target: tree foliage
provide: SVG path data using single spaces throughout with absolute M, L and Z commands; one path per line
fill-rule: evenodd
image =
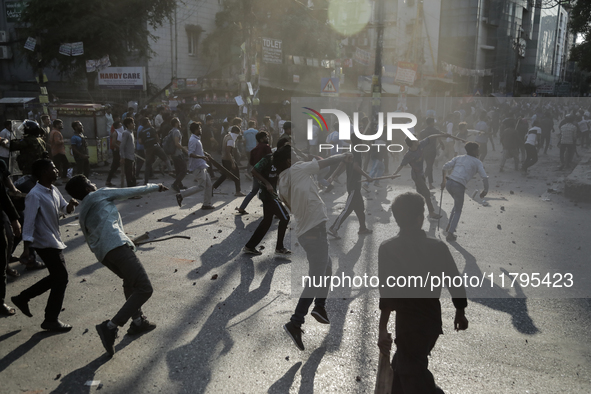
M 39 66 L 44 67 L 52 63 L 62 74 L 82 74 L 85 70 L 85 60 L 97 60 L 109 54 L 112 65 L 123 66 L 130 55 L 137 57 L 149 57 L 152 53 L 149 44 L 149 38 L 156 39 L 150 32 L 149 28 L 159 27 L 174 12 L 176 0 L 30 0 L 22 15 L 20 30 L 24 39 L 29 36 L 40 38 L 40 44 L 37 49 L 42 56 L 39 62 L 37 53 L 26 51 L 29 63 L 35 68 Z M 59 48 L 62 43 L 72 43 L 75 42 L 84 42 L 84 55 L 72 57 L 59 54 Z
M 577 0 L 570 13 L 570 29 L 573 34 L 581 34 L 583 41 L 573 46 L 571 53 L 571 60 L 577 61 L 581 70 L 591 71 L 591 1 L 587 0 Z

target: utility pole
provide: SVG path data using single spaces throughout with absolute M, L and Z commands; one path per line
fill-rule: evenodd
M 43 110 L 43 114 L 47 115 L 49 114 L 47 106 L 49 98 L 47 88 L 45 81 L 43 69 L 43 61 L 41 47 L 41 35 L 37 35 L 36 40 L 37 69 L 38 76 L 39 92 L 39 100 L 42 105 Z M 43 96 L 46 99 L 42 99 Z
M 245 79 L 242 84 L 242 89 L 243 97 L 246 97 L 245 104 L 248 108 L 246 124 L 250 118 L 252 108 L 252 104 L 249 104 L 250 98 L 250 93 L 248 87 L 248 83 L 251 82 L 251 61 L 250 57 L 251 47 L 251 23 L 250 19 L 252 16 L 252 0 L 246 0 L 243 2 L 244 6 L 244 22 L 242 27 L 244 44 L 244 73 Z M 239 115 L 242 117 L 243 113 Z
M 382 77 L 382 64 L 383 44 L 384 22 L 384 0 L 377 0 L 377 8 L 378 22 L 376 32 L 377 38 L 375 56 L 375 65 L 374 74 L 372 78 L 372 115 L 371 119 L 372 123 L 372 131 L 377 130 L 378 124 L 378 114 L 381 108 Z

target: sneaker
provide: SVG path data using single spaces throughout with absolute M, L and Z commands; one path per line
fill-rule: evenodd
M 446 240 L 449 242 L 453 242 L 457 240 L 457 236 L 453 233 L 449 233 L 446 237 Z
M 370 229 L 366 228 L 362 229 L 361 228 L 358 232 L 359 236 L 360 235 L 372 234 L 374 232 Z
M 294 323 L 290 322 L 283 326 L 284 329 L 289 336 L 297 347 L 301 350 L 305 350 L 304 344 L 303 344 L 301 336 L 303 332 L 300 327 L 297 327 Z
M 258 255 L 262 255 L 262 252 L 259 251 L 253 248 L 250 248 L 245 246 L 243 249 L 243 253 L 247 254 Z
M 177 203 L 179 206 L 179 208 L 183 206 L 182 205 L 183 198 L 181 194 L 182 193 L 177 193 L 176 196 Z
M 287 255 L 292 253 L 291 250 L 290 250 L 286 248 L 281 248 L 283 249 L 276 249 L 275 252 L 276 254 L 280 254 Z
M 176 184 L 172 184 L 174 185 L 171 185 L 171 190 L 172 188 L 175 192 L 180 193 L 181 189 Z
M 337 231 L 331 227 L 327 230 L 328 234 L 335 238 L 336 239 L 340 239 L 341 237 L 339 236 Z
M 108 328 L 108 324 L 109 320 L 107 320 L 102 323 L 98 325 L 96 325 L 96 329 L 101 339 L 103 345 L 105 349 L 109 355 L 113 356 L 115 352 L 114 344 L 116 337 L 117 339 L 118 328 L 110 329 Z
M 312 315 L 319 323 L 326 324 L 330 324 L 330 322 L 328 318 L 327 313 L 324 307 L 315 306 L 311 313 L 311 317 Z
M 127 329 L 127 334 L 130 335 L 136 335 L 154 330 L 157 327 L 156 324 L 150 322 L 146 317 L 143 316 L 141 317 L 142 321 L 140 325 L 138 325 L 132 321 L 128 330 Z
M 23 300 L 18 296 L 12 296 L 11 299 L 12 303 L 25 315 L 29 317 L 33 316 L 30 310 L 28 305 L 28 301 Z
M 201 209 L 204 210 L 213 210 L 216 208 L 212 205 L 202 205 Z
M 235 197 L 244 197 L 247 195 L 241 192 L 237 192 L 236 194 L 235 192 Z

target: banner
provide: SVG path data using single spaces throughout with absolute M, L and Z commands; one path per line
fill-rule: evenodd
M 146 90 L 145 67 L 122 67 L 118 68 L 114 67 L 109 67 L 98 73 L 98 84 L 100 89 L 127 90 Z
M 468 69 L 442 62 L 442 66 L 445 71 L 452 72 L 458 74 L 462 76 L 492 76 L 492 69 Z
M 405 62 L 398 62 L 395 77 L 395 83 L 397 83 L 409 85 L 413 85 L 416 78 L 417 68 L 418 70 L 418 65 L 413 63 Z
M 371 55 L 370 53 L 366 51 L 356 47 L 356 50 L 354 56 L 354 60 L 359 63 L 363 65 L 369 65 L 371 59 Z
M 88 73 L 91 72 L 98 72 L 103 70 L 106 68 L 111 66 L 109 55 L 107 55 L 102 58 L 98 60 L 87 60 L 86 63 L 86 70 Z

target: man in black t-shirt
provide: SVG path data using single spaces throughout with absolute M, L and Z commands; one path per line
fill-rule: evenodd
M 154 162 L 157 157 L 161 159 L 167 166 L 169 171 L 171 171 L 170 165 L 167 157 L 161 146 L 159 144 L 159 140 L 157 132 L 152 128 L 150 120 L 147 118 L 143 118 L 142 123 L 143 127 L 138 136 L 138 142 L 144 145 L 145 153 L 145 157 L 144 184 L 148 184 L 149 179 L 153 177 L 153 169 L 152 167 Z
M 262 220 L 250 239 L 243 249 L 243 253 L 258 255 L 263 254 L 255 248 L 261 241 L 270 228 L 274 216 L 279 217 L 279 222 L 276 248 L 275 252 L 278 254 L 289 254 L 292 252 L 284 247 L 283 242 L 289 220 L 289 212 L 279 200 L 276 192 L 278 177 L 277 169 L 273 164 L 275 157 L 287 158 L 291 157 L 291 145 L 285 145 L 280 148 L 273 154 L 269 154 L 264 157 L 256 164 L 251 172 L 253 176 L 260 184 L 259 197 L 263 203 L 263 211 L 264 215 Z
M 372 178 L 366 172 L 362 170 L 362 155 L 358 152 L 353 152 L 353 161 L 346 163 L 341 163 L 335 172 L 335 174 L 339 174 L 342 166 L 345 166 L 347 181 L 347 185 L 348 197 L 345 206 L 343 210 L 332 225 L 327 232 L 332 236 L 339 240 L 338 231 L 343 223 L 354 210 L 360 224 L 360 228 L 357 234 L 371 234 L 373 230 L 367 229 L 365 221 L 364 203 L 361 191 L 362 184 L 361 181 L 361 176 L 364 176 L 369 182 Z M 355 145 L 362 142 L 356 135 L 352 135 L 350 144 Z M 330 179 L 328 183 L 333 183 Z M 331 178 L 336 176 L 333 174 Z
M 434 189 L 433 182 L 433 167 L 435 159 L 437 155 L 437 143 L 435 143 L 426 145 L 423 151 L 423 156 L 426 163 L 425 174 L 428 180 L 429 184 L 429 189 Z M 437 135 L 442 133 L 434 126 L 434 119 L 430 117 L 426 119 L 426 123 L 427 127 L 419 133 L 419 138 L 422 139 L 426 138 L 432 135 Z M 445 148 L 440 140 L 439 142 L 443 149 Z

